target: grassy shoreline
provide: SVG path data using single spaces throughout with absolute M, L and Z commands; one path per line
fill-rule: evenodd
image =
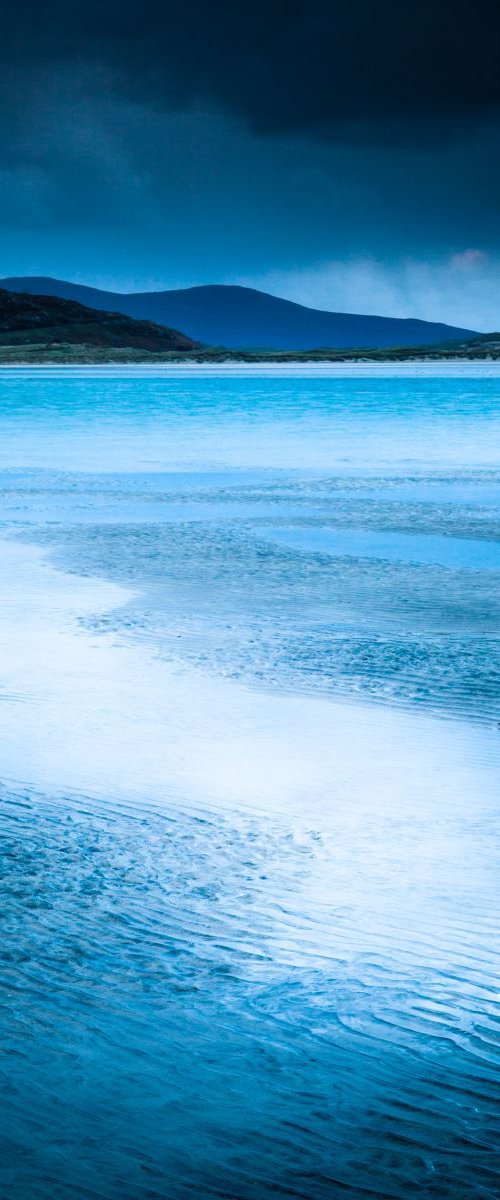
M 94 346 L 63 343 L 48 347 L 41 344 L 0 346 L 0 366 L 58 365 L 145 364 L 203 365 L 216 364 L 284 364 L 386 363 L 425 362 L 500 362 L 500 338 L 497 344 L 469 344 L 463 347 L 455 345 L 430 347 L 365 350 L 338 350 L 283 352 L 256 352 L 215 349 L 187 352 L 168 352 L 158 353 L 127 348 L 99 348 Z

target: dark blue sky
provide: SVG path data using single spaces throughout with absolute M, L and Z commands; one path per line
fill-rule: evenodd
M 369 0 L 236 4 L 187 0 L 182 4 L 104 0 L 17 0 L 4 15 L 0 50 L 2 125 L 0 144 L 0 274 L 50 274 L 129 290 L 207 282 L 249 282 L 318 306 L 440 318 L 475 327 L 500 327 L 500 13 L 498 3 L 442 0 L 412 4 Z

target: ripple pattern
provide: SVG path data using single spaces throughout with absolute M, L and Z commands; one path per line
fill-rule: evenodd
M 500 511 L 498 367 L 459 369 L 456 377 L 430 366 L 422 371 L 287 375 L 58 370 L 4 372 L 0 418 L 0 533 L 17 544 L 6 551 L 0 601 L 0 715 L 4 717 L 0 797 L 0 1194 L 11 1200 L 489 1200 L 500 1194 L 498 807 L 500 639 Z
M 295 831 L 279 823 L 144 810 L 142 814 L 85 800 L 3 793 L 1 810 L 3 934 L 1 960 L 3 1194 L 26 1200 L 216 1197 L 287 1196 L 318 1199 L 335 1196 L 479 1198 L 497 1195 L 499 1094 L 498 1081 L 499 1000 L 493 888 L 479 896 L 468 888 L 455 906 L 445 905 L 445 921 L 429 923 L 430 910 L 440 906 L 438 886 L 429 906 L 421 886 L 405 906 L 402 881 L 380 884 L 374 912 L 364 908 L 365 886 L 374 892 L 369 860 L 356 873 L 354 852 L 339 830 L 328 840 L 313 830 Z M 344 879 L 351 872 L 351 904 Z

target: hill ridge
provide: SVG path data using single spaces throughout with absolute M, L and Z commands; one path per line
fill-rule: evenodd
M 15 292 L 0 287 L 0 346 L 32 345 L 37 338 L 45 346 L 63 343 L 70 345 L 84 345 L 103 348 L 122 348 L 153 352 L 186 352 L 198 349 L 196 343 L 176 330 L 151 322 L 135 319 L 116 311 L 97 310 L 74 300 L 25 292 Z
M 10 291 L 50 295 L 80 302 L 102 311 L 118 312 L 136 319 L 153 321 L 157 324 L 184 331 L 195 342 L 232 349 L 255 350 L 377 349 L 440 344 L 461 338 L 478 336 L 478 331 L 417 318 L 401 318 L 330 311 L 314 308 L 243 285 L 210 284 L 196 285 L 187 288 L 140 292 L 113 292 L 47 276 L 14 277 L 0 279 L 0 286 Z

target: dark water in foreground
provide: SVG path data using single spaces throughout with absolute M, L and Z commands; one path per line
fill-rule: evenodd
M 16 553 L 1 557 L 0 604 L 0 914 L 0 1194 L 11 1200 L 268 1200 L 272 1197 L 479 1200 L 499 1195 L 500 1165 L 498 861 L 500 768 L 498 661 L 500 486 L 494 463 L 499 379 L 191 379 L 6 375 L 2 383 L 2 532 Z M 106 602 L 97 579 L 135 589 L 133 597 Z M 58 571 L 35 569 L 30 543 L 49 554 Z M 85 608 L 81 577 L 98 599 Z
M 315 836 L 298 841 L 271 821 L 266 829 L 250 818 L 234 828 L 228 820 L 118 811 L 88 804 L 54 805 L 41 798 L 8 797 L 2 808 L 4 940 L 2 955 L 2 1010 L 9 1018 L 3 1044 L 2 1175 L 5 1195 L 24 1197 L 152 1197 L 391 1196 L 494 1197 L 498 1155 L 498 1080 L 493 1057 L 498 1030 L 497 961 L 489 953 L 493 913 L 474 922 L 461 900 L 446 926 L 446 962 L 440 963 L 439 941 L 432 929 L 399 930 L 410 940 L 399 963 L 393 958 L 397 914 L 384 914 L 374 942 L 352 949 L 350 911 L 308 913 L 312 947 L 297 902 L 305 875 L 314 868 Z

